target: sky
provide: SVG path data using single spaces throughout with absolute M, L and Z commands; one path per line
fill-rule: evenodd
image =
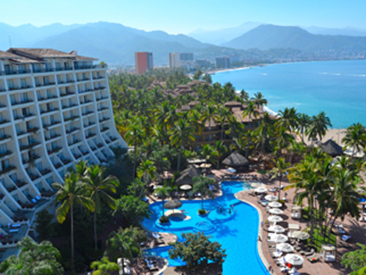
M 36 26 L 42 26 L 57 23 L 68 25 L 76 23 L 81 24 L 92 22 L 104 21 L 118 23 L 128 26 L 148 31 L 155 30 L 162 30 L 173 34 L 182 33 L 186 34 L 197 29 L 213 30 L 237 26 L 249 21 L 274 24 L 278 25 L 315 26 L 337 28 L 347 27 L 366 28 L 366 0 L 360 0 L 345 1 L 341 0 L 262 0 L 258 1 L 238 0 L 61 0 L 0 0 L 1 17 L 0 22 L 15 26 L 29 23 Z

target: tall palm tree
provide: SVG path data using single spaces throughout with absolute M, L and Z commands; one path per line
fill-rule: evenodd
M 154 181 L 156 176 L 156 168 L 154 162 L 150 160 L 146 160 L 142 162 L 141 161 L 139 168 L 138 166 L 137 174 L 140 179 L 145 179 L 145 184 L 147 184 L 151 181 Z
M 271 133 L 273 129 L 273 121 L 270 117 L 268 113 L 264 113 L 261 121 L 259 127 L 255 130 L 255 134 L 258 136 L 261 146 L 261 151 L 264 155 L 265 151 L 265 147 L 267 143 Z
M 204 125 L 205 125 L 206 122 L 208 122 L 209 132 L 210 137 L 211 135 L 211 123 L 214 122 L 214 123 L 216 122 L 218 117 L 217 110 L 216 106 L 215 106 L 211 103 L 209 103 L 204 109 L 201 118 Z
M 217 169 L 219 169 L 220 162 L 222 155 L 224 155 L 227 151 L 227 146 L 221 141 L 216 141 L 215 145 L 214 146 L 215 150 L 217 153 Z
M 82 177 L 84 176 L 88 168 L 88 161 L 80 160 L 82 161 L 80 161 L 76 163 L 75 164 L 75 169 L 76 173 Z
M 215 147 L 208 145 L 210 144 L 205 144 L 200 152 L 200 155 L 208 162 L 214 163 L 217 160 L 218 156 L 218 152 L 213 148 Z
M 221 129 L 221 135 L 220 139 L 222 142 L 224 134 L 225 124 L 233 120 L 234 119 L 232 114 L 230 110 L 227 108 L 223 106 L 222 107 L 218 107 L 217 119 L 220 123 Z
M 295 139 L 293 135 L 288 132 L 283 128 L 278 128 L 280 129 L 277 129 L 276 137 L 273 141 L 275 144 L 276 149 L 275 150 L 276 152 L 281 154 L 282 149 L 286 149 L 287 148 L 295 143 Z
M 137 155 L 138 151 L 138 147 L 141 142 L 143 137 L 143 133 L 142 128 L 138 120 L 131 120 L 129 126 L 129 127 L 125 135 L 126 140 L 130 143 L 128 144 L 133 144 L 134 148 L 134 164 L 132 174 L 133 172 L 132 177 L 135 178 L 136 169 Z
M 201 209 L 204 210 L 204 207 L 203 202 L 204 197 L 209 197 L 212 199 L 214 198 L 214 194 L 213 193 L 210 189 L 209 186 L 210 184 L 214 184 L 214 180 L 203 176 L 202 175 L 198 177 L 194 177 L 193 180 L 194 184 L 192 190 L 192 194 L 199 193 L 197 192 L 201 193 Z
M 302 143 L 306 143 L 304 141 L 304 136 L 307 131 L 307 129 L 309 126 L 311 122 L 311 117 L 304 113 L 298 113 L 298 120 L 297 131 L 301 136 Z
M 181 153 L 184 147 L 195 140 L 195 138 L 193 134 L 192 134 L 194 131 L 194 127 L 188 122 L 182 119 L 179 119 L 174 125 L 170 132 L 170 138 L 172 142 L 172 145 L 178 146 L 179 150 L 177 167 L 177 171 L 179 171 L 181 157 Z
M 243 113 L 243 118 L 248 117 L 249 119 L 253 119 L 253 120 L 257 118 L 259 114 L 258 109 L 254 102 L 250 101 L 247 105 Z
M 83 181 L 87 184 L 87 188 L 90 193 L 90 196 L 93 201 L 95 205 L 94 218 L 94 232 L 95 248 L 95 252 L 97 252 L 97 226 L 96 222 L 97 218 L 97 213 L 100 212 L 102 200 L 106 204 L 112 209 L 115 210 L 117 206 L 115 199 L 108 194 L 108 192 L 116 193 L 116 189 L 119 185 L 119 182 L 117 178 L 111 175 L 105 177 L 105 168 L 99 165 L 95 165 L 89 167 L 86 172 L 84 178 L 83 176 Z
M 252 103 L 253 101 L 256 106 L 257 106 L 257 110 L 260 110 L 263 105 L 267 105 L 268 102 L 267 99 L 266 100 L 261 92 L 257 92 L 259 93 L 255 93 L 253 97 L 251 99 Z
M 124 266 L 124 258 L 132 259 L 134 253 L 135 254 L 141 254 L 141 249 L 139 244 L 134 240 L 133 231 L 125 229 L 125 231 L 121 228 L 116 232 L 112 232 L 111 237 L 107 242 L 108 246 L 106 253 L 108 255 L 120 255 L 122 259 L 122 266 Z M 122 270 L 124 275 L 125 274 L 124 267 Z
M 108 258 L 109 257 L 104 257 L 99 261 L 93 261 L 91 264 L 91 270 L 97 270 L 93 272 L 92 275 L 108 275 L 112 273 L 120 270 L 120 268 L 118 264 L 114 262 L 110 262 Z M 122 269 L 124 268 L 123 266 Z
M 348 147 L 353 149 L 351 160 L 352 158 L 352 161 L 354 157 L 357 152 L 363 152 L 363 151 L 366 146 L 366 130 L 364 126 L 360 123 L 356 123 L 358 124 L 354 124 L 347 128 L 346 134 L 342 140 L 342 141 L 345 145 L 346 149 Z
M 166 198 L 169 197 L 170 194 L 172 190 L 173 189 L 169 186 L 164 185 L 158 188 L 154 191 L 157 195 L 158 197 L 162 199 L 162 216 L 164 216 L 164 203 Z
M 87 195 L 87 191 L 85 190 L 85 186 L 81 183 L 79 174 L 72 172 L 66 175 L 64 180 L 64 184 L 54 183 L 52 185 L 55 190 L 58 190 L 55 196 L 55 202 L 61 202 L 61 206 L 56 209 L 56 217 L 59 223 L 63 223 L 65 220 L 69 211 L 70 211 L 71 227 L 71 263 L 70 268 L 73 273 L 74 253 L 74 229 L 73 212 L 74 204 L 78 203 L 93 212 L 95 211 L 95 206 L 93 200 Z
M 282 182 L 282 178 L 287 175 L 286 174 L 290 166 L 289 163 L 286 163 L 284 158 L 280 157 L 277 161 L 274 161 L 274 163 L 275 167 L 269 172 L 272 173 L 273 173 L 272 179 L 279 177 L 279 186 L 280 187 Z M 281 199 L 280 195 L 280 191 L 281 189 L 279 187 L 278 191 L 278 199 Z
M 311 117 L 311 121 L 306 133 L 309 137 L 310 138 L 314 139 L 318 137 L 320 141 L 322 141 L 322 137 L 326 134 L 327 129 L 332 126 L 332 125 L 328 116 L 327 118 L 325 112 L 321 112 L 316 116 Z
M 278 115 L 277 116 L 277 121 L 275 124 L 276 127 L 283 129 L 285 129 L 285 131 L 290 132 L 294 131 L 297 128 L 298 124 L 298 118 L 297 113 L 295 108 L 290 108 L 292 109 L 286 108 L 285 107 L 284 111 L 279 111 Z

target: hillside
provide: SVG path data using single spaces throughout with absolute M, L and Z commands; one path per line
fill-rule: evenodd
M 298 27 L 287 27 L 271 25 L 262 25 L 222 45 L 239 49 L 244 49 L 257 48 L 261 50 L 265 50 L 277 48 L 291 48 L 309 52 L 326 51 L 366 51 L 366 37 L 361 37 L 321 35 L 314 35 Z

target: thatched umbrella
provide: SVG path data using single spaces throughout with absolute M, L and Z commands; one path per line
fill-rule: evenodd
M 171 200 L 167 202 L 164 204 L 164 208 L 169 209 L 173 209 L 180 208 L 182 206 L 182 202 L 178 201 L 180 200 L 174 199 L 172 200 Z
M 182 185 L 186 184 L 193 185 L 193 178 L 197 176 L 197 177 L 201 175 L 201 171 L 198 169 L 192 166 L 189 166 L 188 168 L 182 171 L 180 176 L 176 181 L 177 184 Z
M 324 152 L 333 157 L 344 154 L 343 153 L 343 151 L 342 147 L 335 142 L 331 139 L 329 139 L 329 140 L 323 143 L 320 147 Z
M 247 166 L 249 165 L 249 161 L 243 156 L 237 152 L 232 152 L 227 158 L 222 161 L 222 165 L 223 164 L 227 166 L 234 167 Z

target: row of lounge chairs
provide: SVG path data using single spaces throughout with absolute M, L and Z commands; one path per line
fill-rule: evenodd
M 224 179 L 232 179 L 249 180 L 258 180 L 258 176 L 256 175 L 230 175 L 232 176 L 228 175 L 224 175 Z
M 157 262 L 155 258 L 149 257 L 150 258 L 145 258 L 145 261 L 146 265 L 150 272 L 157 271 L 160 269 L 157 266 Z

